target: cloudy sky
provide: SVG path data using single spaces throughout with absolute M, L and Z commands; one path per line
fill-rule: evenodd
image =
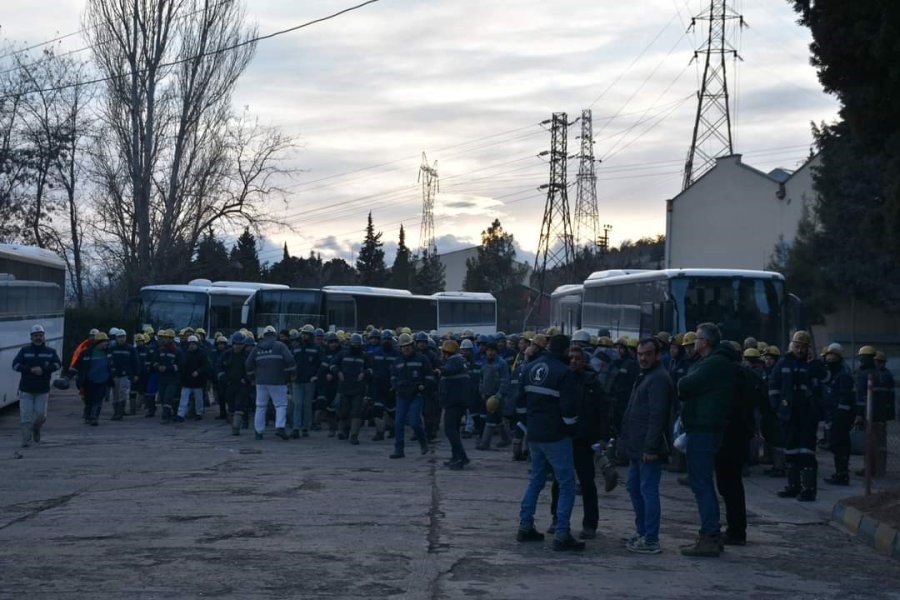
M 690 62 L 706 35 L 703 21 L 688 32 L 692 15 L 701 15 L 709 0 L 552 0 L 383 0 L 325 23 L 261 42 L 236 91 L 234 103 L 296 137 L 299 146 L 292 159 L 300 173 L 288 183 L 288 203 L 272 206 L 274 214 L 292 227 L 267 229 L 263 261 L 279 260 L 283 241 L 296 256 L 316 250 L 350 259 L 361 240 L 369 209 L 391 255 L 402 222 L 410 246 L 418 245 L 422 190 L 416 179 L 423 151 L 439 165 L 440 189 L 435 208 L 435 228 L 440 252 L 473 244 L 495 216 L 514 235 L 527 261 L 537 246 L 546 193 L 537 188 L 548 180 L 549 166 L 539 154 L 550 147 L 550 133 L 541 123 L 554 112 L 567 112 L 571 121 L 589 107 L 593 113 L 600 222 L 612 225 L 611 243 L 663 233 L 665 200 L 678 193 L 692 129 L 701 62 Z M 750 26 L 730 36 L 743 61 L 729 61 L 729 85 L 733 94 L 734 148 L 748 164 L 767 171 L 777 166 L 794 169 L 809 154 L 811 121 L 833 120 L 838 104 L 822 92 L 808 61 L 809 31 L 797 25 L 787 0 L 730 1 Z M 32 0 L 4 5 L 0 34 L 9 41 L 34 43 L 79 30 L 84 0 Z M 247 0 L 248 13 L 263 34 L 297 25 L 356 4 L 360 0 Z M 76 35 L 60 42 L 62 50 L 80 48 L 85 42 Z M 580 124 L 570 128 L 569 154 L 576 154 Z M 574 182 L 578 162 L 569 161 L 569 179 Z M 574 186 L 568 198 L 574 206 Z

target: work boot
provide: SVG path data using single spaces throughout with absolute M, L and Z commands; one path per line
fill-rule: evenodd
M 350 422 L 350 432 L 351 443 L 354 445 L 358 445 L 358 438 L 360 430 L 363 424 L 363 419 L 359 418 L 352 418 Z M 357 442 L 353 443 L 354 438 Z
M 831 477 L 824 479 L 824 482 L 830 485 L 843 486 L 849 486 L 849 472 L 835 472 Z
M 512 455 L 514 461 L 524 461 L 525 459 L 523 448 L 523 443 L 521 439 L 514 439 L 512 446 Z
M 167 405 L 163 405 L 162 416 L 161 418 L 163 423 L 168 423 L 172 421 L 173 416 L 173 412 L 171 407 Z
M 494 427 L 485 427 L 480 440 L 478 444 L 476 444 L 476 449 L 486 451 L 491 449 L 491 440 L 493 432 Z
M 797 500 L 803 502 L 808 502 L 815 501 L 817 493 L 817 469 L 810 467 L 802 469 L 800 474 L 801 478 L 801 488 L 799 493 L 797 496 Z
M 34 422 L 32 426 L 32 440 L 36 443 L 41 443 L 41 429 L 43 424 L 47 419 L 44 417 L 38 417 Z
M 517 532 L 516 539 L 519 542 L 542 542 L 546 537 L 541 533 L 532 525 L 530 528 L 521 528 L 521 526 Z
M 404 458 L 405 456 L 404 452 L 401 450 L 396 450 L 388 457 L 391 459 L 397 459 Z
M 604 489 L 606 493 L 613 491 L 617 486 L 619 482 L 619 475 L 614 464 L 612 463 L 607 463 L 607 465 L 603 468 L 602 473 L 604 480 Z
M 784 498 L 793 498 L 797 497 L 801 490 L 800 472 L 800 468 L 792 465 L 787 473 L 788 477 L 788 481 L 786 487 L 777 493 L 778 496 Z
M 31 423 L 25 423 L 21 425 L 22 435 L 22 447 L 26 448 L 30 447 L 33 437 L 33 427 Z
M 722 551 L 722 547 L 720 543 L 720 535 L 701 534 L 697 539 L 694 544 L 681 548 L 681 554 L 685 556 L 694 557 L 719 557 Z
M 113 420 L 119 420 L 119 421 L 123 420 L 125 413 L 125 401 L 119 401 L 114 408 L 114 413 Z
M 351 434 L 349 439 L 349 443 L 352 445 L 359 445 L 359 443 L 358 434 Z
M 288 435 L 283 427 L 276 428 L 275 435 L 275 436 L 281 439 L 286 441 L 290 439 Z
M 581 551 L 585 549 L 586 545 L 584 541 L 578 540 L 572 536 L 570 532 L 567 531 L 563 536 L 555 538 L 553 542 L 553 551 Z
M 299 439 L 300 437 L 300 430 L 298 429 L 293 429 L 291 436 L 291 439 Z
M 504 448 L 510 446 L 512 443 L 511 437 L 508 429 L 504 424 L 500 424 L 498 428 L 500 436 L 500 441 L 497 445 L 497 448 Z
M 235 436 L 239 436 L 242 422 L 242 412 L 235 412 L 232 417 L 232 429 L 231 433 Z
M 132 416 L 136 415 L 137 407 L 137 398 L 135 394 L 131 394 L 129 397 L 127 415 Z
M 427 441 L 425 440 L 419 440 L 421 454 L 426 455 L 429 451 L 429 446 Z
M 386 438 L 385 437 L 383 432 L 378 432 L 372 437 L 372 441 L 382 441 Z

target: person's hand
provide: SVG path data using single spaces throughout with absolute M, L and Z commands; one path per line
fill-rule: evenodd
M 326 377 L 326 381 L 331 382 L 329 381 L 333 381 L 333 377 L 331 374 L 327 374 Z
M 365 375 L 364 373 L 360 373 L 357 377 L 357 381 L 362 382 L 364 379 Z
M 642 454 L 642 461 L 645 462 L 653 462 L 659 459 L 659 454 L 655 454 L 647 453 L 646 452 Z
M 41 376 L 43 373 L 43 369 L 39 366 L 35 366 L 30 369 L 31 373 L 37 376 Z
M 419 385 L 418 387 L 418 391 L 423 392 L 425 390 L 425 386 L 423 385 Z
M 163 373 L 166 371 L 166 367 L 162 365 L 157 366 L 158 372 Z
M 197 371 L 193 371 L 191 374 L 191 376 L 195 378 L 198 377 L 198 373 Z

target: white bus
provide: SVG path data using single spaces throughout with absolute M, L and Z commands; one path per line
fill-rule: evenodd
M 185 284 L 170 284 L 145 286 L 141 289 L 139 313 L 139 321 L 142 326 L 151 325 L 156 330 L 169 328 L 177 330 L 185 327 L 204 328 L 210 337 L 215 331 L 227 335 L 241 327 L 241 316 L 243 305 L 257 289 L 288 289 L 284 285 L 247 282 L 238 282 L 226 281 L 215 282 L 205 279 L 197 279 Z
M 431 295 L 415 295 L 406 290 L 361 286 L 327 286 L 320 289 L 259 289 L 247 300 L 243 322 L 251 331 L 258 332 L 269 324 L 280 330 L 300 327 L 305 324 L 331 330 L 360 331 L 370 325 L 381 328 L 409 327 L 414 330 L 437 331 L 442 334 L 451 331 L 459 332 L 468 328 L 477 334 L 496 333 L 496 300 L 490 293 L 442 292 Z
M 551 294 L 551 302 L 550 325 L 559 329 L 561 333 L 571 336 L 574 331 L 581 329 L 582 309 L 582 302 L 584 286 L 580 284 L 558 286 Z
M 785 293 L 784 277 L 777 272 L 721 269 L 668 269 L 648 271 L 603 271 L 592 274 L 584 283 L 582 326 L 592 334 L 607 328 L 613 336 L 644 337 L 660 331 L 681 332 L 693 330 L 702 322 L 715 322 L 722 331 L 723 338 L 742 342 L 748 335 L 784 348 L 788 333 L 789 296 Z
M 9 375 L 0 379 L 0 407 L 16 401 L 20 375 L 9 370 L 15 356 L 21 347 L 29 343 L 31 327 L 35 324 L 44 325 L 46 343 L 55 349 L 63 361 L 63 347 L 66 270 L 64 261 L 48 250 L 27 246 L 0 244 L 0 361 L 8 371 Z

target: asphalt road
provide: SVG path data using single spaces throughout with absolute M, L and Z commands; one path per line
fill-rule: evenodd
M 822 489 L 818 503 L 806 504 L 773 496 L 782 483 L 757 474 L 748 479 L 749 546 L 728 549 L 720 559 L 688 559 L 678 554 L 678 545 L 691 540 L 698 525 L 690 490 L 677 484 L 673 474 L 663 475 L 662 555 L 634 556 L 624 550 L 623 541 L 633 530 L 631 507 L 623 487 L 601 497 L 600 536 L 580 555 L 554 553 L 548 544 L 516 544 L 517 511 L 527 475 L 527 465 L 510 461 L 508 453 L 469 451 L 474 463 L 462 473 L 442 468 L 448 445 L 442 440 L 427 457 L 410 448 L 406 460 L 389 460 L 390 442 L 370 443 L 371 429 L 363 432 L 361 445 L 354 447 L 316 432 L 308 439 L 281 441 L 269 434 L 260 443 L 245 434 L 235 439 L 224 422 L 212 420 L 165 426 L 140 416 L 110 423 L 108 409 L 98 428 L 82 425 L 78 398 L 71 395 L 53 397 L 42 444 L 21 450 L 16 409 L 0 412 L 0 598 L 413 598 L 417 599 L 506 598 L 522 600 L 622 598 L 718 598 L 863 599 L 899 598 L 900 563 L 879 554 L 827 523 L 838 495 L 857 495 L 861 487 Z M 538 526 L 549 524 L 549 489 L 542 495 Z M 576 532 L 581 519 L 580 498 L 573 517 Z

